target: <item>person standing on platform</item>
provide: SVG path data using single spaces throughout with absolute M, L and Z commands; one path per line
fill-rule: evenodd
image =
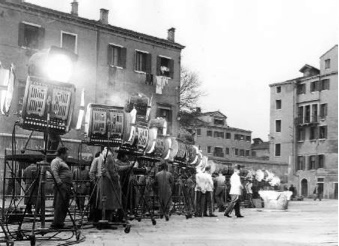
M 53 203 L 54 211 L 54 218 L 50 228 L 60 229 L 64 227 L 64 223 L 67 213 L 72 190 L 71 191 L 72 185 L 72 172 L 70 168 L 66 162 L 68 155 L 68 149 L 65 147 L 60 147 L 57 151 L 57 157 L 51 161 L 51 170 L 53 177 L 55 181 L 54 186 L 54 199 Z
M 240 173 L 240 166 L 238 165 L 234 168 L 234 172 L 232 175 L 230 180 L 231 186 L 230 193 L 231 197 L 231 201 L 226 210 L 224 214 L 224 216 L 231 218 L 230 214 L 234 208 L 235 212 L 236 217 L 240 218 L 245 217 L 240 214 L 240 197 L 242 193 L 243 185 L 241 184 L 241 180 L 239 175 Z
M 160 205 L 160 217 L 161 219 L 164 215 L 167 222 L 169 219 L 169 211 L 171 204 L 172 192 L 172 188 L 174 181 L 173 176 L 170 172 L 166 171 L 168 170 L 168 166 L 166 162 L 165 162 L 160 165 L 161 170 L 155 176 L 155 183 L 158 188 L 158 194 Z

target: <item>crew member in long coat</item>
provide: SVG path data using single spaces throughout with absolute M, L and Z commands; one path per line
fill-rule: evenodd
M 95 178 L 97 185 L 97 190 L 96 205 L 97 209 L 101 210 L 105 209 L 106 213 L 106 219 L 111 220 L 112 211 L 122 208 L 122 194 L 121 190 L 120 177 L 118 172 L 123 170 L 129 168 L 129 166 L 125 167 L 120 167 L 116 165 L 114 155 L 112 152 L 107 150 L 105 147 L 100 155 L 94 163 L 92 163 L 89 175 L 90 175 L 91 179 Z
M 166 171 L 168 170 L 168 166 L 166 162 L 165 162 L 160 165 L 161 171 L 156 174 L 155 177 L 155 182 L 158 188 L 158 194 L 160 206 L 160 218 L 162 218 L 165 214 L 165 218 L 167 222 L 169 219 L 169 211 L 171 204 L 172 192 L 172 188 L 174 181 L 173 176 L 170 172 Z
M 26 210 L 28 214 L 32 214 L 32 206 L 35 206 L 35 209 L 37 213 L 38 214 L 40 210 L 41 201 L 38 197 L 38 185 L 39 187 L 38 170 L 37 166 L 35 163 L 31 163 L 23 172 L 23 179 L 25 183 L 26 187 L 25 194 L 24 203 L 26 206 Z

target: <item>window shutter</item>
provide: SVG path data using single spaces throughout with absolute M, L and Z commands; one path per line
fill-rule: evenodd
M 318 169 L 319 167 L 319 155 L 316 155 L 315 158 L 315 169 Z
M 328 78 L 325 83 L 325 89 L 329 90 L 330 88 L 330 81 Z
M 161 69 L 160 71 L 161 63 L 161 57 L 157 56 L 157 62 L 156 71 L 156 75 L 161 75 Z
M 304 155 L 302 158 L 302 166 L 301 170 L 305 170 L 306 162 L 305 158 L 306 160 L 306 158 Z
M 134 54 L 134 67 L 133 65 L 135 71 L 136 69 L 137 71 L 137 51 L 135 51 Z
M 170 59 L 169 66 L 169 70 L 170 70 L 169 74 L 172 79 L 173 79 L 174 73 L 174 60 L 172 59 Z
M 39 28 L 39 32 L 38 45 L 39 49 L 43 49 L 44 47 L 44 40 L 45 32 L 45 28 L 41 28 L 43 27 Z
M 152 56 L 149 52 L 146 57 L 146 73 L 147 73 L 151 74 L 152 70 Z
M 25 46 L 24 36 L 24 32 L 25 24 L 23 23 L 19 23 L 19 31 L 18 40 L 18 44 L 21 48 L 21 46 Z
M 323 114 L 324 117 L 327 116 L 328 106 L 329 105 L 325 104 L 324 109 L 324 116 Z
M 322 168 L 325 168 L 325 155 L 322 155 Z
M 125 48 L 121 48 L 121 60 L 120 58 L 121 62 L 121 67 L 126 68 L 127 53 L 127 49 Z
M 111 65 L 112 61 L 112 51 L 113 47 L 110 45 L 108 45 L 107 54 L 107 64 L 110 65 Z

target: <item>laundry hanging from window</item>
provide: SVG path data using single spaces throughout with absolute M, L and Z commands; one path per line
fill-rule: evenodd
M 156 94 L 162 94 L 162 91 L 166 84 L 167 85 L 168 83 L 168 79 L 169 81 L 168 77 L 162 76 L 156 76 Z

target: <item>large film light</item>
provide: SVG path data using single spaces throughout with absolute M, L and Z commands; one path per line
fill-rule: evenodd
M 51 54 L 53 55 L 49 55 L 45 69 L 46 69 L 46 73 L 49 79 L 51 80 L 63 82 L 68 82 L 71 77 L 73 69 L 73 62 L 70 57 L 65 54 Z
M 91 145 L 97 145 L 108 144 L 112 147 L 116 146 L 120 146 L 122 142 L 123 133 L 124 129 L 124 113 L 123 108 L 119 107 L 97 104 L 88 104 L 86 113 L 85 122 L 85 134 L 87 138 L 87 143 Z
M 28 76 L 26 84 L 23 106 L 21 121 L 21 125 L 23 129 L 38 131 L 45 131 L 47 126 L 50 132 L 60 135 L 67 133 L 70 129 L 70 125 L 72 117 L 75 100 L 75 85 L 68 83 L 63 83 L 55 81 L 51 81 L 46 79 Z
M 45 50 L 36 53 L 30 58 L 28 66 L 28 72 L 29 76 L 41 77 L 47 79 L 55 81 L 64 82 L 68 82 L 72 74 L 73 70 L 73 66 L 77 59 L 77 55 L 74 53 L 68 50 L 54 46 L 49 49 Z

